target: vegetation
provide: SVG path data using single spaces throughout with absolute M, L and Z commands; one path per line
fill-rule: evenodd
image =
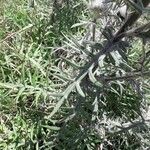
M 150 66 L 149 62 L 150 58 L 149 43 L 150 30 L 149 15 L 149 9 L 143 7 L 140 0 L 136 3 L 130 0 L 116 0 L 115 6 L 110 5 L 109 9 L 113 16 L 106 13 L 102 14 L 101 18 L 94 19 L 94 14 L 87 7 L 87 1 L 81 0 L 72 1 L 64 0 L 57 1 L 39 0 L 1 0 L 0 11 L 0 150 L 48 150 L 52 149 L 60 150 L 65 149 L 78 150 L 121 150 L 142 150 L 150 148 L 150 109 L 149 105 L 150 99 Z M 115 11 L 123 4 L 127 4 L 134 15 L 136 14 L 138 20 L 129 25 L 118 17 Z M 150 1 L 143 1 L 144 4 Z

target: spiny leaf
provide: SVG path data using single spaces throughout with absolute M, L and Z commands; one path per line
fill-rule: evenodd
M 68 97 L 69 95 L 75 87 L 76 83 L 75 82 L 71 84 L 70 84 L 66 90 L 65 89 L 64 94 L 62 98 L 58 101 L 53 110 L 50 114 L 49 117 L 50 118 L 57 112 L 64 102 Z
M 80 86 L 80 83 L 78 82 L 76 82 L 76 88 L 79 94 L 83 97 L 85 97 L 85 95 L 83 91 Z
M 93 74 L 92 70 L 94 66 L 94 64 L 89 68 L 89 72 L 88 73 L 90 81 L 94 83 L 97 81 Z
M 73 80 L 63 74 L 52 74 L 52 75 L 60 80 L 65 81 L 65 82 L 67 81 L 71 81 Z
M 121 59 L 120 54 L 118 52 L 114 51 L 109 53 L 111 54 L 111 55 L 115 62 L 116 66 L 120 66 L 118 65 L 122 62 Z
M 97 97 L 95 97 L 95 101 L 93 103 L 94 107 L 93 111 L 92 120 L 93 122 L 96 118 L 96 114 L 98 113 L 98 102 Z
M 80 66 L 65 58 L 66 57 L 60 57 L 64 60 L 70 65 L 76 69 L 79 69 L 80 67 Z
M 83 22 L 77 23 L 71 26 L 71 28 L 79 27 L 80 26 L 87 25 L 89 23 L 85 21 L 81 21 Z
M 60 127 L 54 126 L 42 125 L 41 126 L 50 130 L 59 131 L 60 129 Z
M 98 79 L 95 78 L 93 71 L 92 73 L 92 70 L 94 66 L 94 64 L 92 65 L 91 66 L 88 71 L 89 78 L 91 82 L 95 84 L 97 86 L 101 87 L 102 86 L 100 82 L 96 80 Z
M 103 67 L 104 65 L 104 59 L 106 55 L 101 55 L 98 60 L 98 63 L 99 67 Z

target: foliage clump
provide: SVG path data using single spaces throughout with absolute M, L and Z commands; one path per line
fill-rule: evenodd
M 81 149 L 96 150 L 115 149 L 149 149 L 150 138 L 149 129 L 150 131 L 149 84 L 149 37 L 150 25 L 148 21 L 148 16 L 149 10 L 145 7 L 150 1 L 143 1 L 143 5 L 139 2 L 135 3 L 131 1 L 116 0 L 113 4 L 110 1 L 108 12 L 95 18 L 90 9 L 87 9 L 85 2 L 80 0 L 74 1 L 60 0 L 48 1 L 22 0 L 20 1 L 16 0 L 14 1 L 3 1 L 0 7 L 1 20 L 0 23 L 0 49 L 0 119 L 1 123 L 0 128 L 0 149 L 38 149 Z M 133 12 L 127 17 L 135 17 L 129 24 L 127 18 L 124 22 L 118 17 L 116 11 L 125 4 L 129 6 L 129 10 Z M 144 22 L 136 21 L 139 18 Z

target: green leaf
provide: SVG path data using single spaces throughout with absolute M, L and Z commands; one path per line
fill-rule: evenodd
M 32 65 L 33 65 L 38 68 L 43 75 L 46 76 L 46 72 L 44 71 L 42 66 L 36 61 L 32 58 L 29 58 L 30 62 L 31 60 Z
M 24 91 L 25 89 L 25 87 L 22 87 L 19 91 L 16 97 L 16 102 L 18 102 L 18 100 Z

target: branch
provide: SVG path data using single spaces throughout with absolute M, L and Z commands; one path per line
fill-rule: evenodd
M 115 35 L 116 38 L 114 38 L 114 41 L 118 41 L 119 39 L 119 35 L 123 33 L 123 31 L 124 33 L 126 29 L 134 24 L 139 18 L 142 14 L 143 13 L 140 13 L 135 10 L 130 14 L 129 15 L 126 20 L 125 22 Z M 150 0 L 142 0 L 143 6 L 146 7 L 149 5 L 150 1 Z
M 132 123 L 126 123 L 121 126 L 116 126 L 122 130 L 116 131 L 118 132 L 114 132 L 117 134 L 121 134 L 119 133 L 125 132 L 129 130 L 137 127 L 146 126 L 150 123 L 150 119 L 142 121 L 135 121 Z
M 144 39 L 144 35 L 145 32 L 145 36 L 147 32 L 148 36 L 150 36 L 148 33 L 149 33 L 150 27 L 150 22 L 147 23 L 139 27 L 131 29 L 118 35 L 117 35 L 116 39 L 121 39 L 125 37 L 129 37 L 134 36 L 142 37 L 142 34 Z M 145 31 L 145 30 L 149 30 L 146 32 Z M 146 35 L 145 37 L 146 39 Z
M 147 72 L 142 72 L 128 73 L 126 75 L 118 77 L 96 77 L 96 79 L 105 81 L 106 82 L 118 80 L 127 80 L 133 78 L 137 78 L 144 75 L 150 76 L 150 71 L 145 71 Z

